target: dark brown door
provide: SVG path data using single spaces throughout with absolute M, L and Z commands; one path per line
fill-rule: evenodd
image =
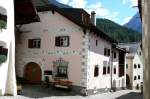
M 39 65 L 35 63 L 31 62 L 33 63 L 29 63 L 26 65 L 25 72 L 25 78 L 27 82 L 28 83 L 33 84 L 37 84 L 41 83 L 41 70 Z

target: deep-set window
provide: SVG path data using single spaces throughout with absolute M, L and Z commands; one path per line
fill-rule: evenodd
M 107 69 L 107 73 L 110 74 L 110 66 L 108 66 Z
M 116 58 L 116 52 L 114 52 L 114 58 Z
M 55 76 L 60 77 L 67 78 L 68 77 L 67 70 L 68 69 L 67 66 L 58 66 L 57 69 L 57 75 Z
M 134 66 L 135 70 L 137 67 L 137 65 L 135 63 Z
M 126 69 L 128 69 L 128 64 L 126 64 Z
M 69 36 L 58 36 L 56 37 L 55 38 L 55 46 L 62 47 L 68 47 L 69 45 Z
M 140 64 L 138 64 L 138 68 L 140 68 Z
M 106 65 L 107 67 L 107 61 L 103 61 L 103 75 L 106 75 L 107 71 Z
M 140 80 L 140 75 L 138 75 L 138 79 Z
M 98 46 L 98 40 L 96 40 L 96 46 Z
M 134 80 L 137 80 L 137 78 L 138 77 L 134 76 Z
M 97 64 L 94 69 L 94 77 L 98 77 L 99 73 L 99 69 Z
M 40 48 L 41 46 L 41 39 L 29 39 L 28 42 L 28 48 Z
M 116 67 L 114 67 L 114 74 L 116 74 Z
M 104 48 L 104 55 L 106 56 L 110 56 L 110 49 L 106 48 Z

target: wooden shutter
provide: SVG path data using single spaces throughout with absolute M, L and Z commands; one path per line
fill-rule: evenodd
M 60 37 L 55 37 L 55 46 L 60 46 Z
M 33 41 L 34 40 L 30 39 L 28 41 L 28 48 L 33 48 Z

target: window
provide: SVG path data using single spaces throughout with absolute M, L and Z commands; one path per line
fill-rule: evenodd
M 104 48 L 104 55 L 106 56 L 110 56 L 110 49 Z
M 28 48 L 40 48 L 41 46 L 41 39 L 29 39 L 28 42 Z
M 126 69 L 128 69 L 128 64 L 126 64 Z
M 138 77 L 134 76 L 134 80 L 138 79 L 136 78 Z
M 69 45 L 69 36 L 57 36 L 59 37 L 55 37 L 55 46 L 62 47 L 68 47 Z
M 138 64 L 138 68 L 140 68 L 140 64 Z
M 108 49 L 108 56 L 110 56 L 110 49 Z
M 116 66 L 114 66 L 114 74 L 116 74 Z
M 108 66 L 107 69 L 107 73 L 110 74 L 110 66 Z
M 116 52 L 114 52 L 114 58 L 116 58 Z
M 139 52 L 140 57 L 141 56 L 141 52 Z
M 60 77 L 67 78 L 68 74 L 67 76 L 67 66 L 58 66 L 57 69 L 57 73 L 56 77 Z
M 134 66 L 135 70 L 137 67 L 137 65 L 135 63 Z
M 140 75 L 138 75 L 138 79 L 140 80 Z
M 94 71 L 94 77 L 98 77 L 99 74 L 99 70 L 98 65 L 96 65 Z
M 107 56 L 107 50 L 108 49 L 104 48 L 104 55 Z
M 106 71 L 107 67 L 106 69 L 107 63 L 107 61 L 103 61 L 103 74 L 106 75 Z
M 98 40 L 96 40 L 96 46 L 98 46 Z

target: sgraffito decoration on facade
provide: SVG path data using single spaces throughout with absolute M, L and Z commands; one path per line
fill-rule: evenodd
M 1 6 L 0 7 L 0 30 L 5 29 L 6 29 L 7 25 L 7 13 L 6 9 Z

